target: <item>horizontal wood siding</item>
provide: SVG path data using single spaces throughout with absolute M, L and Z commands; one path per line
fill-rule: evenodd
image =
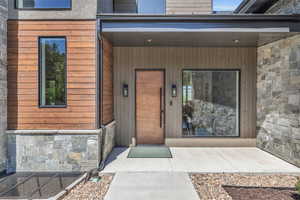
M 166 69 L 166 138 L 182 138 L 182 100 L 181 96 L 182 76 L 182 71 L 184 68 L 207 69 L 241 69 L 241 102 L 240 100 L 241 112 L 240 120 L 241 138 L 256 138 L 256 48 L 197 48 L 139 47 L 114 47 L 114 77 L 115 111 L 115 118 L 117 123 L 116 138 L 119 145 L 130 145 L 134 136 L 135 119 L 134 74 L 135 69 L 150 68 L 161 68 Z M 125 98 L 121 96 L 122 84 L 126 82 L 129 86 L 129 97 Z M 178 88 L 178 97 L 171 98 L 170 93 L 172 84 L 177 84 Z M 172 105 L 169 104 L 172 100 Z
M 9 21 L 8 24 L 8 129 L 95 129 L 96 103 L 96 49 L 95 45 L 96 31 L 96 23 L 94 19 L 89 21 Z M 39 108 L 38 73 L 39 68 L 38 47 L 38 36 L 66 36 L 67 40 L 67 108 Z
M 113 121 L 114 117 L 113 116 L 113 62 L 113 57 L 112 46 L 110 42 L 104 38 L 103 39 L 103 79 L 102 84 L 103 82 L 102 103 L 102 124 L 107 124 Z
M 167 14 L 208 14 L 212 13 L 212 0 L 166 0 L 166 10 Z

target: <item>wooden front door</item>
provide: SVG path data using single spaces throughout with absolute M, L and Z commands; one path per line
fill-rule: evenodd
M 164 82 L 164 70 L 137 70 L 136 73 L 136 136 L 137 144 L 164 144 L 164 107 L 165 109 L 164 100 L 165 93 Z

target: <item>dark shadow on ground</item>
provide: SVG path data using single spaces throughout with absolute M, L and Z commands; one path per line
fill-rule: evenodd
M 264 200 L 268 199 L 277 200 L 300 200 L 300 196 L 297 192 L 295 188 L 279 187 L 256 187 L 236 186 L 229 186 L 226 185 L 222 186 L 227 193 L 231 196 L 233 200 Z
M 109 155 L 106 161 L 105 162 L 105 166 L 106 166 L 118 158 L 118 156 L 124 152 L 129 148 L 127 147 L 115 147 L 111 153 Z

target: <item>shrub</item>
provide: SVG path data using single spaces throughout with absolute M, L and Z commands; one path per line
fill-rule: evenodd
M 300 194 L 300 180 L 299 178 L 295 186 L 298 193 Z

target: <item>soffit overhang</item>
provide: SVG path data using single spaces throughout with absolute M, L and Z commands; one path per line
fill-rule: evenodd
M 114 46 L 143 46 L 147 45 L 154 46 L 239 46 L 261 46 L 268 43 L 300 33 L 300 28 L 299 24 L 300 20 L 299 15 L 206 15 L 190 16 L 174 15 L 170 16 L 152 15 L 102 15 L 98 16 L 101 34 L 108 38 L 112 42 Z M 232 42 L 238 40 L 238 42 Z

